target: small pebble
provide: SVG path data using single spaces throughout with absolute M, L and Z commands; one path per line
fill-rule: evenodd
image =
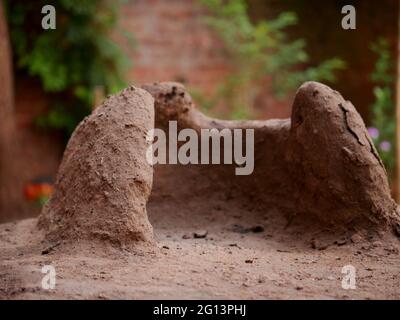
M 255 225 L 257 226 L 253 226 L 251 229 L 251 231 L 255 233 L 259 233 L 264 232 L 264 227 L 261 225 Z
M 200 230 L 198 231 L 197 231 L 193 234 L 194 238 L 200 239 L 202 238 L 206 238 L 206 237 L 208 233 L 208 231 L 206 230 Z

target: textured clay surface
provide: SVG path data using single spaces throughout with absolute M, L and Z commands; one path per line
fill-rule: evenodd
M 291 131 L 288 146 L 288 155 L 287 159 L 292 177 L 296 180 L 295 193 L 296 205 L 298 212 L 311 213 L 323 221 L 338 225 L 346 225 L 347 228 L 360 225 L 367 225 L 383 227 L 390 225 L 395 229 L 400 220 L 397 211 L 397 204 L 392 200 L 387 177 L 385 169 L 364 124 L 363 120 L 350 101 L 346 101 L 339 93 L 324 85 L 309 81 L 299 88 L 293 106 Z
M 385 170 L 365 127 L 362 119 L 351 103 L 343 99 L 341 95 L 327 86 L 314 82 L 307 82 L 299 88 L 293 106 L 292 119 L 282 120 L 250 121 L 226 121 L 208 118 L 196 109 L 190 97 L 182 85 L 175 83 L 165 83 L 142 86 L 155 97 L 156 126 L 167 131 L 168 121 L 177 120 L 179 129 L 192 128 L 199 132 L 200 128 L 255 128 L 255 170 L 251 176 L 235 176 L 232 166 L 223 165 L 217 166 L 160 166 L 155 169 L 155 186 L 153 192 L 153 199 L 159 193 L 165 192 L 179 181 L 184 180 L 190 184 L 191 197 L 204 197 L 204 193 L 211 194 L 223 194 L 230 193 L 230 197 L 241 198 L 243 202 L 252 202 L 256 201 L 258 205 L 274 209 L 286 215 L 290 224 L 296 219 L 310 225 L 316 222 L 332 228 L 354 231 L 359 229 L 378 230 L 390 229 L 396 231 L 400 220 L 396 203 L 392 200 Z M 187 183 L 183 185 L 182 198 L 186 198 Z M 198 190 L 200 185 L 209 185 L 208 190 Z M 175 191 L 174 197 L 179 198 L 179 187 Z M 163 174 L 167 169 L 174 173 Z
M 46 230 L 48 240 L 103 239 L 115 244 L 130 245 L 138 242 L 153 243 L 153 231 L 147 217 L 146 204 L 152 188 L 153 170 L 144 157 L 148 146 L 145 133 L 153 127 L 154 119 L 153 99 L 146 91 L 131 86 L 118 94 L 110 97 L 77 127 L 68 144 L 59 170 L 54 194 L 45 207 L 39 219 L 39 226 Z

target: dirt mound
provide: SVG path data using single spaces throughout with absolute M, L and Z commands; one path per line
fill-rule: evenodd
M 382 226 L 391 225 L 396 228 L 399 219 L 396 203 L 392 200 L 385 168 L 377 152 L 361 117 L 350 101 L 345 101 L 341 95 L 327 86 L 313 82 L 303 84 L 298 91 L 293 105 L 292 122 L 287 154 L 288 168 L 296 186 L 294 197 L 299 212 L 310 213 L 325 222 L 350 226 L 357 226 L 361 224 Z
M 54 194 L 44 208 L 39 220 L 39 227 L 45 229 L 48 240 L 55 241 L 62 240 L 99 239 L 120 245 L 130 245 L 140 243 L 153 243 L 153 231 L 147 217 L 146 205 L 152 186 L 153 170 L 146 160 L 145 155 L 148 144 L 145 134 L 153 127 L 154 121 L 153 99 L 146 91 L 131 86 L 118 94 L 110 97 L 77 127 L 68 144 L 59 170 Z
M 295 221 L 301 224 L 317 224 L 356 232 L 359 229 L 386 229 L 390 226 L 398 228 L 399 219 L 397 206 L 391 198 L 385 170 L 360 116 L 350 102 L 344 100 L 339 93 L 322 84 L 309 82 L 301 86 L 294 102 L 292 119 L 259 121 L 227 121 L 209 118 L 196 109 L 190 96 L 182 85 L 175 83 L 155 83 L 142 86 L 155 97 L 155 127 L 168 129 L 168 121 L 176 120 L 179 129 L 191 128 L 199 132 L 201 128 L 231 129 L 238 128 L 255 128 L 255 161 L 253 174 L 248 176 L 235 176 L 233 165 L 171 165 L 155 166 L 155 184 L 149 205 L 157 211 L 157 203 L 165 202 L 162 207 L 176 206 L 180 199 L 191 199 L 180 206 L 180 211 L 194 212 L 193 203 L 208 203 L 208 209 L 220 206 L 219 201 L 236 201 L 239 206 L 245 204 L 253 209 L 258 209 L 262 215 L 272 211 L 285 214 L 289 224 Z M 172 196 L 171 187 L 174 191 Z M 164 199 L 175 199 L 170 201 Z

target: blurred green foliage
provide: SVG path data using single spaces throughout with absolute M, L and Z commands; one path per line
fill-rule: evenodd
M 390 46 L 387 39 L 381 38 L 371 45 L 371 50 L 376 53 L 377 57 L 374 70 L 371 75 L 371 80 L 375 85 L 373 91 L 375 99 L 371 106 L 372 126 L 369 130 L 387 170 L 389 177 L 393 177 L 395 166 L 395 137 L 396 129 L 395 104 L 393 95 L 394 77 L 394 63 L 390 53 Z
M 118 34 L 117 25 L 118 9 L 124 1 L 120 0 L 113 1 L 107 0 L 65 0 L 43 1 L 10 0 L 5 2 L 12 44 L 15 57 L 16 67 L 25 71 L 31 76 L 38 77 L 44 89 L 51 98 L 51 108 L 48 114 L 38 119 L 37 124 L 42 127 L 61 130 L 68 137 L 82 118 L 90 112 L 94 102 L 94 93 L 97 88 L 101 88 L 106 93 L 113 93 L 124 86 L 124 72 L 130 64 L 128 58 L 118 45 L 113 41 L 112 37 Z M 41 12 L 42 7 L 47 4 L 52 4 L 56 9 L 56 18 L 57 24 L 55 30 L 42 30 L 41 21 L 44 16 Z
M 271 82 L 273 92 L 277 98 L 283 98 L 290 91 L 295 89 L 302 83 L 309 80 L 334 82 L 335 78 L 335 71 L 345 67 L 344 62 L 337 58 L 327 60 L 315 67 L 305 67 L 310 59 L 305 51 L 306 45 L 304 39 L 289 40 L 285 28 L 297 24 L 297 16 L 291 12 L 285 12 L 279 15 L 276 19 L 267 21 L 265 20 L 255 23 L 249 17 L 245 0 L 200 0 L 200 2 L 208 8 L 210 15 L 206 16 L 206 21 L 217 33 L 222 40 L 233 69 L 231 73 L 216 91 L 215 96 L 206 99 L 199 91 L 194 90 L 193 95 L 205 109 L 210 109 L 222 102 L 230 108 L 230 118 L 243 118 L 254 116 L 252 106 L 260 88 L 260 82 L 268 77 Z

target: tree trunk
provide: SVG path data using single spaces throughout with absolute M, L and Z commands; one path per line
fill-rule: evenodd
M 0 222 L 7 216 L 11 216 L 10 207 L 13 202 L 13 197 L 18 196 L 12 191 L 13 181 L 12 166 L 13 142 L 12 140 L 14 128 L 13 107 L 13 83 L 12 72 L 11 51 L 6 20 L 3 6 L 0 2 L 0 88 Z
M 400 38 L 399 40 L 400 34 L 400 6 L 398 12 L 398 25 L 397 48 L 397 68 L 396 91 L 396 177 L 395 181 L 396 183 L 395 190 L 396 196 L 395 196 L 397 203 L 400 203 Z

